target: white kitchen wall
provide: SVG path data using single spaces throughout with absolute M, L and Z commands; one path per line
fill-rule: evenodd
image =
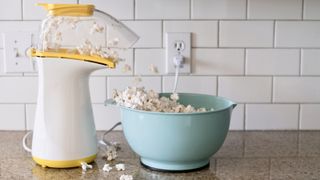
M 102 70 L 94 73 L 90 79 L 91 94 L 97 130 L 107 129 L 120 119 L 119 109 L 104 107 L 103 103 L 106 98 L 111 96 L 113 88 L 123 88 L 129 85 L 141 85 L 160 91 L 171 91 L 173 84 L 173 77 L 165 74 L 165 49 L 164 38 L 166 32 L 192 32 L 192 74 L 182 76 L 178 87 L 178 91 L 203 93 L 227 97 L 239 103 L 233 114 L 231 122 L 231 130 L 274 130 L 287 129 L 291 130 L 320 129 L 320 0 L 91 0 L 43 0 L 40 2 L 59 3 L 94 3 L 96 7 L 109 13 L 122 21 L 139 35 L 140 39 L 133 48 L 120 54 L 127 59 L 125 63 L 131 65 L 131 71 L 123 72 L 123 63 L 115 70 Z M 29 73 L 6 74 L 3 70 L 3 39 L 0 35 L 0 130 L 15 130 L 32 129 L 36 105 L 37 87 L 37 74 Z M 0 33 L 11 31 L 37 31 L 40 20 L 45 17 L 45 11 L 39 7 L 35 7 L 36 0 L 13 0 L 11 1 L 0 1 Z M 158 68 L 158 74 L 148 70 L 151 64 Z M 139 84 L 137 78 L 142 80 Z

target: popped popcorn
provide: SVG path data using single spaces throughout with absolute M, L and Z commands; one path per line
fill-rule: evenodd
M 108 146 L 107 149 L 106 153 L 107 159 L 108 161 L 112 161 L 113 160 L 117 157 L 117 154 L 116 147 L 112 145 L 110 146 Z
M 102 25 L 98 24 L 95 22 L 94 21 L 93 25 L 90 30 L 90 34 L 92 34 L 96 32 L 101 33 L 104 31 L 104 27 Z
M 110 167 L 110 165 L 109 164 L 105 164 L 103 168 L 103 171 L 108 172 L 112 170 L 114 168 Z
M 179 96 L 178 93 L 172 93 L 170 96 L 171 99 L 176 101 L 179 100 Z
M 133 180 L 133 176 L 131 175 L 127 175 L 123 174 L 125 175 L 121 175 L 119 179 L 122 180 Z
M 116 164 L 116 166 L 115 166 L 118 171 L 124 171 L 125 169 L 125 165 L 121 163 L 120 164 Z
M 204 108 L 200 108 L 198 109 L 190 105 L 185 105 L 181 104 L 176 100 L 179 100 L 179 97 L 177 93 L 172 94 L 170 98 L 166 97 L 160 97 L 158 93 L 157 93 L 152 90 L 147 91 L 142 87 L 127 87 L 124 91 L 114 90 L 113 93 L 113 98 L 117 105 L 140 110 L 158 112 L 184 113 L 203 112 L 208 111 Z
M 53 16 L 49 16 L 42 24 L 42 30 L 40 36 L 41 42 L 38 48 L 43 51 L 58 50 L 62 48 L 65 48 L 62 43 L 63 41 L 63 36 L 62 32 L 64 31 L 63 27 L 71 27 L 71 29 L 75 29 L 80 21 L 81 22 L 79 17 L 69 17 Z M 84 39 L 83 43 L 71 50 L 73 53 L 83 55 L 99 56 L 103 58 L 113 58 L 115 63 L 119 60 L 119 56 L 117 52 L 109 48 L 102 49 L 101 46 L 94 46 L 93 42 L 87 39 Z M 105 33 L 105 27 L 97 22 L 93 22 L 92 27 L 90 28 L 88 33 L 92 34 L 95 33 Z M 119 44 L 119 38 L 114 38 L 110 43 L 115 46 Z
M 81 162 L 81 167 L 83 171 L 87 171 L 87 168 L 92 169 L 93 167 L 93 166 L 88 164 L 85 162 Z

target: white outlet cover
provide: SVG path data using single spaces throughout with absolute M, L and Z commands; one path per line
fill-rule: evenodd
M 179 53 L 176 49 L 175 44 L 177 42 L 183 42 L 184 44 L 183 48 L 184 48 L 180 53 L 184 58 L 184 60 L 183 67 L 179 69 L 179 73 L 186 74 L 192 73 L 191 72 L 191 33 L 185 32 L 170 32 L 166 33 L 166 73 L 169 74 L 174 74 L 175 72 L 175 67 L 173 63 L 173 58 Z
M 4 71 L 7 73 L 13 73 L 30 72 L 34 72 L 34 65 L 30 57 L 28 57 L 26 53 L 28 49 L 32 46 L 32 40 L 33 32 L 29 32 L 17 31 L 15 32 L 7 32 L 3 34 L 3 39 L 4 39 L 3 43 L 4 51 Z

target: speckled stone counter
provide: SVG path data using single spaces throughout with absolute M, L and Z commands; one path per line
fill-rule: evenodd
M 6 131 L 0 131 L 0 179 L 57 179 L 61 180 L 70 179 L 119 179 L 120 175 L 125 174 L 133 175 L 133 179 L 144 180 L 154 179 L 169 180 L 175 179 L 179 180 L 200 179 L 198 180 L 224 179 L 300 179 L 320 179 L 320 131 L 287 131 L 247 132 L 229 132 L 226 140 L 220 151 L 211 158 L 210 167 L 199 171 L 187 173 L 167 173 L 153 172 L 140 166 L 138 156 L 134 154 L 128 145 L 121 131 L 113 132 L 108 136 L 109 140 L 120 142 L 121 149 L 118 153 L 119 157 L 111 164 L 123 163 L 126 164 L 126 170 L 119 172 L 114 169 L 108 173 L 101 170 L 106 161 L 100 152 L 97 158 L 93 165 L 93 169 L 83 174 L 81 168 L 63 169 L 57 169 L 43 168 L 35 164 L 32 160 L 30 154 L 25 152 L 22 147 L 21 142 L 23 136 L 26 132 Z

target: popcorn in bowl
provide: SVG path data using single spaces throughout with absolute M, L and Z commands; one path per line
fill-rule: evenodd
M 146 91 L 144 87 L 127 87 L 124 91 L 114 90 L 113 94 L 113 98 L 117 105 L 123 106 L 129 108 L 140 110 L 156 112 L 182 113 L 205 112 L 208 110 L 202 107 L 197 109 L 191 105 L 183 105 L 178 102 L 180 96 L 176 93 L 173 93 L 170 98 L 166 97 L 160 97 L 159 94 L 152 90 Z

